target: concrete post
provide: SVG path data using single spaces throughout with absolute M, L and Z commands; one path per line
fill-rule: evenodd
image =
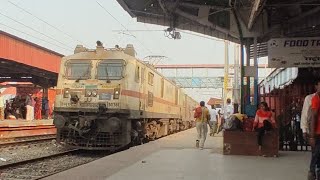
M 229 54 L 228 49 L 228 43 L 227 41 L 223 41 L 225 42 L 225 55 L 224 64 L 225 62 L 224 71 L 224 86 L 223 101 L 224 101 L 223 103 L 224 107 L 226 105 L 226 101 L 228 94 L 228 89 L 227 91 L 228 86 L 228 82 L 229 70 L 229 59 L 228 52 Z
M 254 53 L 253 51 L 254 55 L 253 53 L 254 66 L 256 70 L 256 72 L 254 78 L 254 105 L 257 105 L 258 103 L 258 68 L 257 53 L 257 37 L 254 37 Z
M 240 103 L 240 94 L 239 81 L 238 83 L 240 70 L 239 63 L 240 63 L 239 56 L 239 51 L 240 46 L 236 44 L 234 46 L 234 76 L 233 93 L 233 98 L 235 113 L 239 112 L 238 111 L 238 107 Z

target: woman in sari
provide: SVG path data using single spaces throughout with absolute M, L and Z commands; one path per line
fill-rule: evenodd
M 35 108 L 34 106 L 35 110 L 35 119 L 39 120 L 40 118 L 41 120 L 41 99 L 38 97 L 36 97 L 35 100 Z

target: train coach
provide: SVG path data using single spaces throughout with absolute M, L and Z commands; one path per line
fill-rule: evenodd
M 163 76 L 150 64 L 140 61 L 135 57 L 136 53 L 133 45 L 128 45 L 124 48 L 117 47 L 105 49 L 102 44 L 98 40 L 96 49 L 88 49 L 80 45 L 76 47 L 73 55 L 62 58 L 56 91 L 57 93 L 54 108 L 54 123 L 57 129 L 57 141 L 62 142 L 68 146 L 84 149 L 95 150 L 108 150 L 113 151 L 131 145 L 135 145 L 186 129 L 194 126 L 193 117 L 193 110 L 198 103 L 187 95 L 174 83 Z

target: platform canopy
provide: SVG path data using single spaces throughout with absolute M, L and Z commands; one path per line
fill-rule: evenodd
M 219 38 L 239 43 L 241 38 L 245 39 L 247 38 L 258 37 L 258 43 L 265 42 L 274 37 L 299 37 L 319 36 L 320 30 L 320 20 L 319 16 L 320 8 L 320 4 L 319 0 L 117 0 L 122 7 L 133 17 L 139 22 L 161 25 L 178 30 L 188 30 Z
M 0 83 L 5 82 L 31 82 L 36 85 L 44 87 L 54 87 L 57 82 L 61 59 L 64 55 L 58 53 L 13 35 L 6 32 L 0 30 Z

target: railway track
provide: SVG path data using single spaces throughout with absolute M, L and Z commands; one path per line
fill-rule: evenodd
M 8 179 L 12 180 L 23 179 L 41 179 L 66 170 L 75 167 L 95 160 L 105 156 L 109 154 L 102 152 L 93 154 L 92 152 L 88 152 L 81 150 L 75 149 L 57 153 L 46 156 L 35 158 L 13 163 L 10 163 L 0 166 L 0 179 Z
M 56 137 L 56 135 L 38 135 L 36 136 L 21 137 L 13 138 L 0 138 L 0 148 L 8 147 L 13 146 L 17 146 L 25 144 L 29 144 L 36 143 L 43 141 L 54 140 Z
M 67 170 L 90 162 L 106 156 L 126 149 L 126 148 L 114 152 L 92 151 L 87 151 L 76 149 L 68 149 L 70 150 L 62 149 L 64 150 L 59 152 L 51 151 L 54 153 L 47 155 L 38 155 L 32 158 L 31 159 L 29 155 L 25 156 L 30 158 L 28 159 L 24 159 L 16 162 L 0 163 L 0 180 L 5 179 L 11 180 L 26 179 L 40 179 L 62 172 Z M 29 139 L 21 139 L 17 144 L 30 143 L 37 143 L 41 144 L 43 140 L 49 140 L 55 137 L 47 136 L 41 137 L 36 137 Z M 14 142 L 7 142 L 2 144 L 13 144 L 18 142 L 16 141 Z M 36 146 L 43 150 L 42 146 Z M 30 151 L 30 148 L 25 150 Z

